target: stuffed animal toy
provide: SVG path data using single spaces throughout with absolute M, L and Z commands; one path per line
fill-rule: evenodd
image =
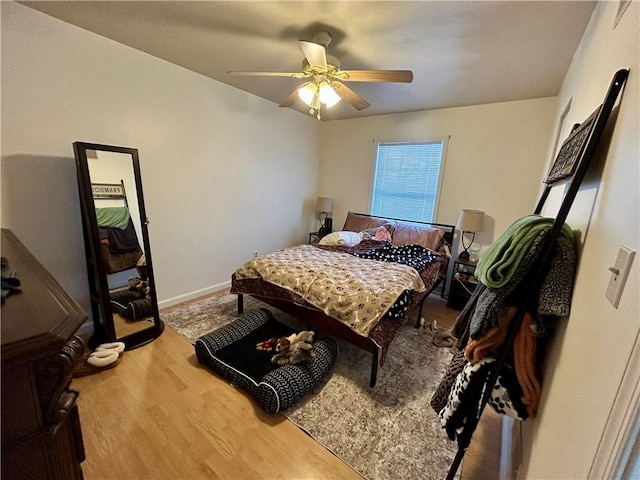
M 146 258 L 144 254 L 139 258 L 139 259 L 136 264 L 136 269 L 139 275 L 142 280 L 148 280 L 148 273 L 146 263 Z
M 293 334 L 296 336 L 292 339 L 290 337 L 290 342 L 293 343 L 291 344 L 300 342 L 301 343 L 307 343 L 311 344 L 313 341 L 313 337 L 314 339 L 315 332 L 311 331 L 301 331 L 301 332 L 296 335 L 297 334 Z
M 265 351 L 272 351 L 277 347 L 279 340 L 279 339 L 275 337 L 273 337 L 265 341 L 261 342 L 256 345 L 256 349 L 258 350 Z
M 150 298 L 150 289 L 149 282 L 145 280 L 141 280 L 140 278 L 136 277 L 130 277 L 128 282 L 130 290 L 138 291 L 146 295 L 147 298 Z
M 294 364 L 313 358 L 314 354 L 312 350 L 312 343 L 315 332 L 311 331 L 303 331 L 297 334 L 295 333 L 287 337 L 281 338 L 276 348 L 277 354 L 272 357 L 272 362 L 282 366 L 289 363 Z
M 305 342 L 298 342 L 293 344 L 289 348 L 289 355 L 288 359 L 290 364 L 296 364 L 304 361 L 313 359 L 315 355 L 313 351 L 313 347 L 312 344 Z
M 272 357 L 271 361 L 279 365 L 286 365 L 289 361 L 288 354 L 289 356 L 290 340 L 286 337 L 281 337 L 278 342 L 275 348 L 277 353 Z

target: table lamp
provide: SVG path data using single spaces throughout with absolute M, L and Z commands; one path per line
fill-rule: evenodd
M 483 211 L 468 209 L 463 209 L 459 216 L 456 227 L 461 233 L 461 239 L 463 250 L 459 255 L 458 258 L 462 260 L 468 261 L 469 257 L 469 252 L 468 250 L 472 243 L 475 237 L 475 233 L 483 231 L 484 213 Z M 471 234 L 471 240 L 466 246 L 465 241 L 465 234 Z
M 318 213 L 321 226 L 319 230 L 319 237 L 323 237 L 329 233 L 331 233 L 332 225 L 332 219 L 328 216 L 332 213 L 333 207 L 333 202 L 332 198 L 326 197 L 317 197 L 316 206 L 316 212 Z

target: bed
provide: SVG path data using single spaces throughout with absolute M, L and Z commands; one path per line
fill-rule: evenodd
M 389 346 L 401 327 L 408 322 L 411 312 L 418 308 L 416 325 L 419 325 L 423 302 L 446 278 L 451 244 L 455 227 L 450 225 L 408 221 L 349 212 L 342 230 L 328 235 L 316 245 L 300 245 L 255 258 L 247 262 L 232 274 L 231 293 L 238 294 L 238 314 L 243 312 L 243 295 L 247 294 L 298 318 L 315 330 L 338 337 L 372 354 L 370 386 L 376 386 L 378 366 L 383 366 Z

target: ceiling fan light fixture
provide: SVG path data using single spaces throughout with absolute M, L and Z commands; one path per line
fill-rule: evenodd
M 411 83 L 413 79 L 413 74 L 411 70 L 348 70 L 342 71 L 339 59 L 327 53 L 326 49 L 331 40 L 331 35 L 326 32 L 319 32 L 313 37 L 313 41 L 303 40 L 298 40 L 298 44 L 304 55 L 301 72 L 228 72 L 239 75 L 246 75 L 276 77 L 288 77 L 298 79 L 306 79 L 305 83 L 294 90 L 288 96 L 279 106 L 293 108 L 298 102 L 298 97 L 305 104 L 310 107 L 309 113 L 320 119 L 320 107 L 331 108 L 342 100 L 356 110 L 361 111 L 371 106 L 367 101 L 342 82 L 390 82 Z
M 298 89 L 297 93 L 299 98 L 306 104 L 311 107 L 313 106 L 313 102 L 314 98 L 318 92 L 318 88 L 316 84 L 309 82 Z
M 304 103 L 310 107 L 309 113 L 312 115 L 316 115 L 319 120 L 321 105 L 325 105 L 326 108 L 330 108 L 336 104 L 341 98 L 336 92 L 333 86 L 326 80 L 309 82 L 301 86 L 297 91 L 298 96 Z
M 327 108 L 331 108 L 339 102 L 341 98 L 336 92 L 333 86 L 325 81 L 320 84 L 319 91 L 319 96 L 320 102 L 324 104 Z

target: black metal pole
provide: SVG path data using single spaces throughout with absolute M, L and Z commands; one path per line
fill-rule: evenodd
M 454 480 L 454 479 L 459 468 L 465 453 L 466 449 L 459 448 L 447 474 L 446 480 Z

